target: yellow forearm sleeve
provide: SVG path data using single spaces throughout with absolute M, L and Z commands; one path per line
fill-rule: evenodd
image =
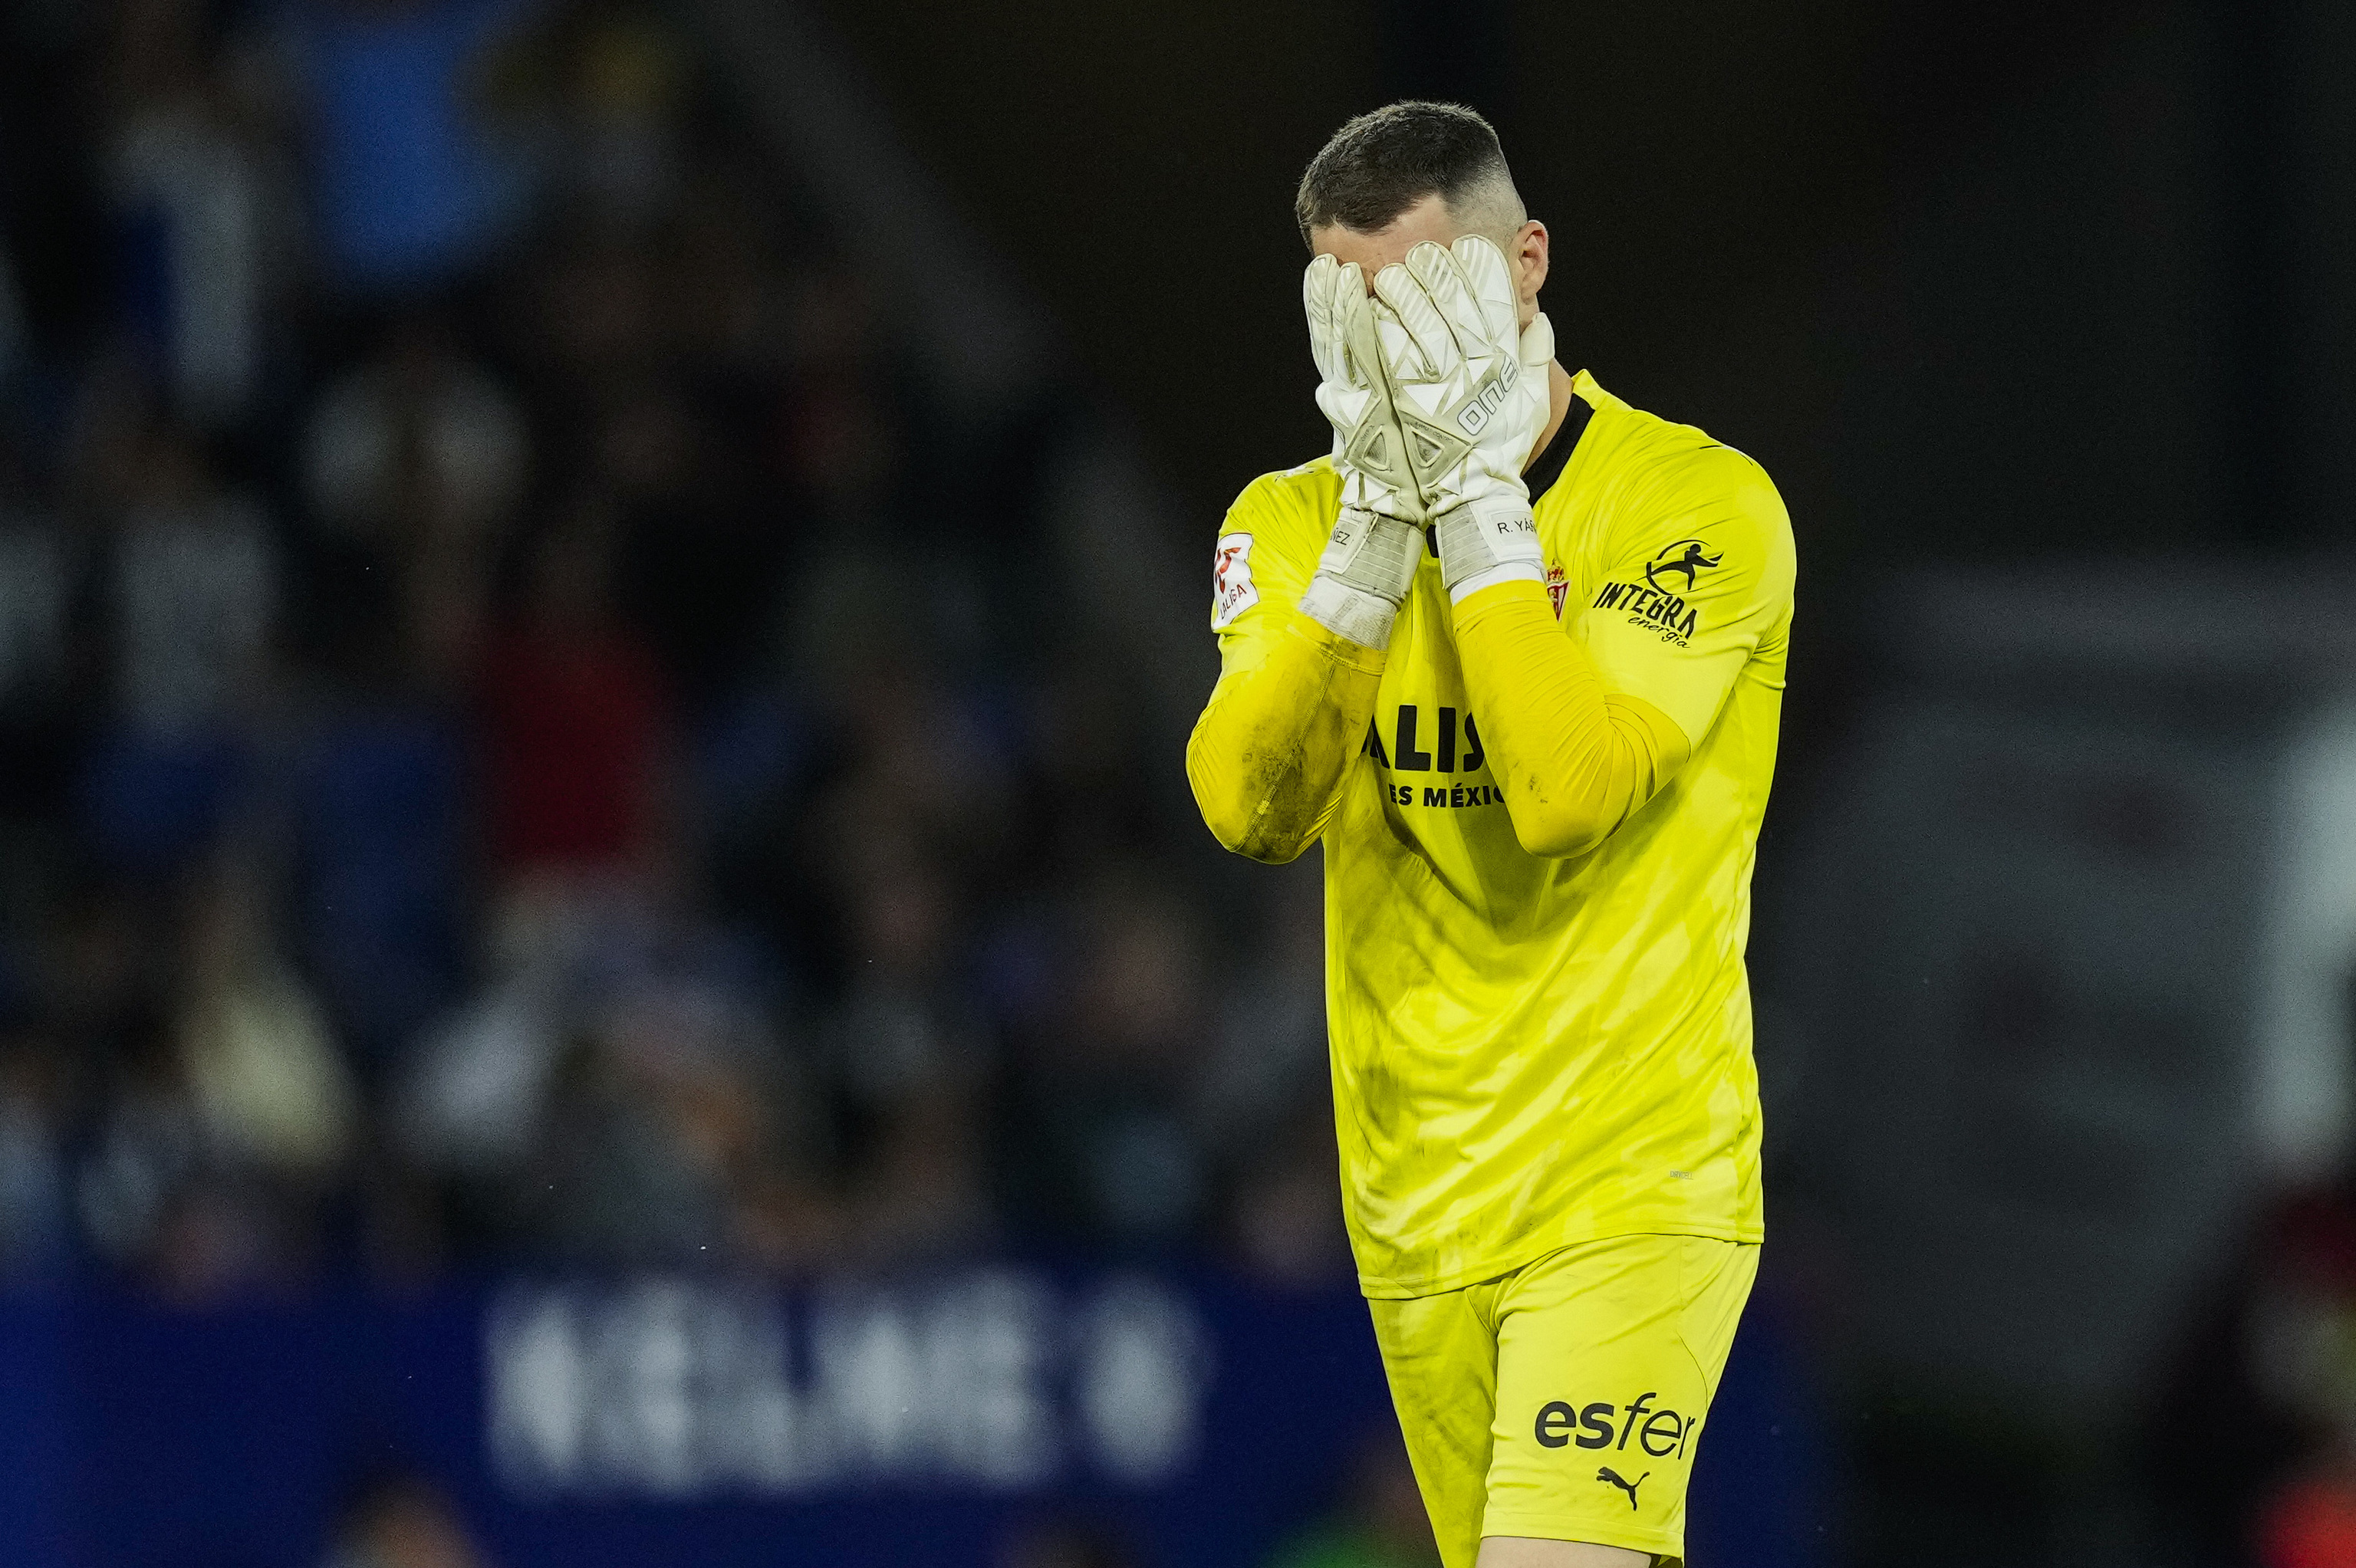
M 1588 653 L 1558 622 L 1544 590 L 1535 582 L 1513 581 L 1473 592 L 1454 608 L 1454 626 L 1470 704 L 1479 716 L 1490 758 L 1519 842 L 1533 854 L 1563 857 L 1591 851 L 1671 777 L 1687 758 L 1690 743 L 1673 720 L 1645 701 L 1609 692 Z
M 1257 666 L 1223 674 L 1194 731 L 1187 750 L 1188 778 L 1206 823 L 1224 847 L 1255 859 L 1280 863 L 1295 858 L 1322 834 L 1337 803 L 1342 777 L 1362 744 L 1375 707 L 1385 655 L 1355 644 L 1296 613 L 1283 632 L 1268 643 L 1266 657 Z

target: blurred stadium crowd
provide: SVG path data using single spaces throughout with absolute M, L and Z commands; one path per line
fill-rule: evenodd
M 142 0 L 86 6 L 27 0 L 0 51 L 0 1268 L 17 1279 L 108 1270 L 187 1302 L 357 1275 L 412 1282 L 496 1263 L 875 1268 L 1003 1247 L 1145 1253 L 1211 1247 L 1277 1278 L 1347 1277 L 1331 1167 L 1314 873 L 1265 880 L 1267 907 L 1215 919 L 1199 827 L 1169 809 L 1149 726 L 1119 663 L 1066 628 L 1051 551 L 1025 542 L 1027 477 L 1053 408 L 976 433 L 930 409 L 892 304 L 838 259 L 791 178 L 728 123 L 688 43 L 656 14 L 626 4 L 360 0 L 285 6 Z

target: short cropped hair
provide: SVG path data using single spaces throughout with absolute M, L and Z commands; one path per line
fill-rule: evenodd
M 1521 207 L 1495 131 L 1480 113 L 1462 104 L 1410 100 L 1392 103 L 1346 122 L 1310 163 L 1296 194 L 1296 217 L 1305 243 L 1314 229 L 1336 224 L 1358 233 L 1377 232 L 1428 196 L 1439 194 L 1453 214 L 1489 228 L 1520 223 Z

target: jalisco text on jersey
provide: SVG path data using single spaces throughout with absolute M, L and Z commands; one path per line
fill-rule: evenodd
M 1460 784 L 1445 786 L 1422 785 L 1419 801 L 1417 785 L 1387 782 L 1383 785 L 1394 805 L 1461 808 L 1504 804 L 1504 798 L 1494 784 Z
M 1395 745 L 1387 752 L 1379 731 L 1380 719 L 1371 720 L 1360 752 L 1373 757 L 1378 766 L 1400 772 L 1477 773 L 1485 765 L 1485 756 L 1476 723 L 1469 711 L 1462 715 L 1462 747 L 1460 760 L 1458 709 L 1443 705 L 1436 709 L 1433 731 L 1424 731 L 1418 705 L 1409 703 L 1398 707 L 1393 730 Z
M 1379 720 L 1371 721 L 1361 750 L 1380 766 L 1397 772 L 1478 773 L 1486 761 L 1476 723 L 1469 711 L 1462 716 L 1462 746 L 1460 754 L 1458 709 L 1443 705 L 1435 709 L 1433 730 L 1424 731 L 1421 714 L 1417 704 L 1401 704 L 1397 710 L 1393 729 L 1394 747 L 1387 752 L 1379 733 Z M 1383 786 L 1392 805 L 1462 808 L 1504 804 L 1494 783 L 1421 786 L 1387 781 Z

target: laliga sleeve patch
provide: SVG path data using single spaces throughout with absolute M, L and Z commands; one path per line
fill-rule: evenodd
M 1248 561 L 1254 537 L 1248 533 L 1231 533 L 1219 538 L 1215 556 L 1213 630 L 1224 630 L 1237 616 L 1258 603 L 1259 596 Z

